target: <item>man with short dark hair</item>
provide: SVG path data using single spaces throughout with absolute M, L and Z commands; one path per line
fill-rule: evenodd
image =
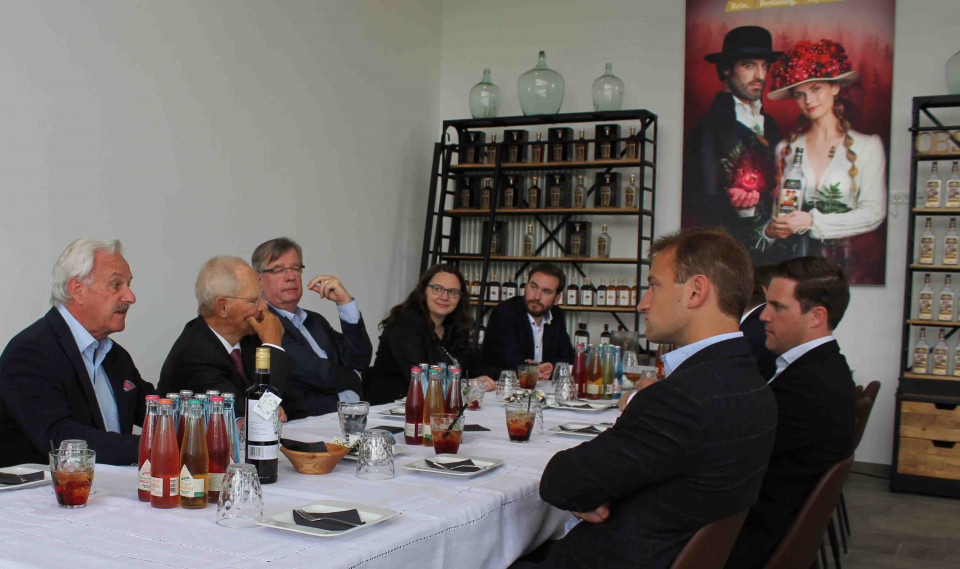
M 778 404 L 778 423 L 776 440 L 758 501 L 750 511 L 727 564 L 730 569 L 747 569 L 763 566 L 786 532 L 803 503 L 822 475 L 831 467 L 852 454 L 855 431 L 856 395 L 851 373 L 832 332 L 839 323 L 849 302 L 849 288 L 845 275 L 835 263 L 822 257 L 801 257 L 784 262 L 774 268 L 767 292 L 767 305 L 760 317 L 766 327 L 767 347 L 777 355 L 776 371 L 770 384 Z
M 540 564 L 545 567 L 622 567 L 667 568 L 690 537 L 704 525 L 733 515 L 751 506 L 756 499 L 775 434 L 777 403 L 758 372 L 737 324 L 752 289 L 750 259 L 744 247 L 726 234 L 713 230 L 693 230 L 658 240 L 652 247 L 653 260 L 648 279 L 649 287 L 637 309 L 644 314 L 647 338 L 653 342 L 680 346 L 663 357 L 666 379 L 640 388 L 614 425 L 593 439 L 554 456 L 545 469 L 540 486 L 541 497 L 553 506 L 572 511 L 582 521 L 561 540 L 545 548 L 542 559 L 524 559 L 517 567 Z
M 754 267 L 754 290 L 746 309 L 740 321 L 740 328 L 748 342 L 762 377 L 767 380 L 771 378 L 776 368 L 775 360 L 777 356 L 766 347 L 766 336 L 764 324 L 759 318 L 766 305 L 766 290 L 772 277 L 773 264 Z
M 522 363 L 539 363 L 540 379 L 550 379 L 555 362 L 572 363 L 575 355 L 566 329 L 563 311 L 555 302 L 565 285 L 565 275 L 557 266 L 547 263 L 540 263 L 530 270 L 524 294 L 501 302 L 491 312 L 486 328 L 485 340 L 482 349 L 482 358 L 485 362 L 496 366 L 501 369 L 515 369 Z
M 108 335 L 123 331 L 128 310 L 137 300 L 130 287 L 133 273 L 121 253 L 121 243 L 117 240 L 79 239 L 70 244 L 59 257 L 54 267 L 50 309 L 44 316 L 11 339 L 0 359 L 0 466 L 28 463 L 47 463 L 47 453 L 66 439 L 83 439 L 97 454 L 97 463 L 120 465 L 136 464 L 140 436 L 132 434 L 133 424 L 141 425 L 145 412 L 145 396 L 154 392 L 153 387 L 142 379 L 129 354 Z
M 284 391 L 285 408 L 288 418 L 293 419 L 336 412 L 339 401 L 358 401 L 362 390 L 360 372 L 369 365 L 372 354 L 372 346 L 356 301 L 336 276 L 318 275 L 309 281 L 307 288 L 337 305 L 342 333 L 334 330 L 324 317 L 314 312 L 305 310 L 298 305 L 303 294 L 302 275 L 304 267 L 301 247 L 290 238 L 282 237 L 267 241 L 258 246 L 252 256 L 252 267 L 259 273 L 265 298 L 271 311 L 279 316 L 285 332 L 282 346 L 296 363 L 296 369 L 287 382 Z

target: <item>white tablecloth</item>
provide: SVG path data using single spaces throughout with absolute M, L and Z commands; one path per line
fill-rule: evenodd
M 328 476 L 299 475 L 281 455 L 278 483 L 263 486 L 266 517 L 321 499 L 337 499 L 390 508 L 400 513 L 396 518 L 346 536 L 323 538 L 266 528 L 230 529 L 215 525 L 215 504 L 200 510 L 156 509 L 136 499 L 137 468 L 97 465 L 95 477 L 96 492 L 84 509 L 60 509 L 49 486 L 0 493 L 0 567 L 98 568 L 159 567 L 193 568 L 396 567 L 438 568 L 505 567 L 546 540 L 561 536 L 572 515 L 543 503 L 537 490 L 543 468 L 555 452 L 580 444 L 584 439 L 549 433 L 534 436 L 527 445 L 508 442 L 503 406 L 488 392 L 483 411 L 467 411 L 467 423 L 491 428 L 491 432 L 466 432 L 459 454 L 502 459 L 506 464 L 490 472 L 469 478 L 409 471 L 401 466 L 434 454 L 431 447 L 407 447 L 409 452 L 396 457 L 396 478 L 379 482 L 355 477 L 355 462 L 342 461 Z M 294 421 L 284 426 L 283 436 L 306 441 L 329 440 L 340 434 L 336 414 Z M 544 415 L 547 429 L 568 421 L 613 421 L 619 412 L 615 409 L 596 413 L 546 409 Z M 384 406 L 372 408 L 367 428 L 383 425 L 402 426 L 403 420 L 376 415 Z

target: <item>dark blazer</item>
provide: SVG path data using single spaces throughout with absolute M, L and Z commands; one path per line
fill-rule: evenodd
M 57 309 L 52 307 L 44 316 L 11 339 L 0 357 L 0 465 L 6 466 L 24 463 L 47 464 L 51 441 L 57 448 L 64 439 L 84 439 L 97 454 L 97 463 L 124 465 L 137 463 L 139 435 L 132 435 L 133 424 L 142 425 L 145 409 L 145 396 L 154 393 L 153 386 L 142 379 L 130 356 L 119 344 L 115 343 L 102 364 L 111 384 L 117 404 L 121 433 L 107 432 L 92 383 L 75 340 L 66 322 Z
M 235 393 L 235 412 L 237 417 L 246 416 L 245 394 L 247 389 L 255 383 L 255 350 L 262 345 L 257 335 L 248 335 L 240 340 L 241 355 L 246 379 L 241 376 L 223 345 L 206 322 L 199 316 L 187 323 L 172 347 L 162 367 L 157 390 L 162 394 L 188 389 L 201 394 L 211 389 Z M 293 359 L 282 350 L 271 348 L 271 366 L 270 383 L 280 395 L 294 367 Z M 280 404 L 286 409 L 287 402 Z
M 516 296 L 498 304 L 491 312 L 486 328 L 485 338 L 481 353 L 483 361 L 501 369 L 511 369 L 516 370 L 518 365 L 534 357 L 534 341 L 523 296 Z M 570 338 L 566 329 L 563 311 L 560 307 L 555 306 L 550 309 L 552 321 L 544 327 L 542 355 L 542 362 L 563 362 L 572 363 L 575 355 Z
M 407 395 L 411 367 L 423 363 L 433 364 L 442 362 L 453 364 L 455 360 L 461 366 L 464 377 L 474 377 L 496 373 L 495 367 L 481 364 L 481 360 L 467 342 L 461 342 L 460 337 L 452 325 L 445 324 L 443 340 L 429 331 L 424 316 L 417 310 L 407 310 L 400 313 L 394 321 L 384 329 L 380 337 L 375 363 L 364 375 L 364 398 L 373 404 L 387 403 Z M 464 343 L 467 347 L 457 347 Z
M 547 465 L 540 483 L 540 497 L 557 508 L 585 513 L 609 502 L 611 515 L 603 524 L 581 523 L 550 548 L 544 567 L 640 567 L 649 569 L 668 568 L 684 544 L 701 527 L 751 506 L 757 497 L 774 440 L 776 424 L 776 404 L 772 392 L 759 375 L 745 340 L 737 338 L 711 345 L 694 354 L 665 379 L 637 393 L 613 427 L 592 440 L 555 455 Z
M 765 343 L 766 339 L 765 324 L 759 318 L 767 303 L 763 303 L 752 310 L 745 320 L 740 325 L 740 329 L 743 333 L 750 347 L 751 352 L 755 359 L 761 375 L 765 380 L 769 380 L 775 372 L 777 355 L 767 349 Z
M 796 514 L 823 473 L 836 463 L 850 456 L 854 449 L 856 402 L 854 382 L 848 366 L 835 340 L 808 351 L 769 383 L 778 404 L 778 425 L 775 443 L 758 501 L 750 511 L 726 566 L 730 568 L 745 569 L 763 566 L 785 533 Z
M 271 307 L 284 326 L 282 346 L 293 359 L 296 366 L 283 391 L 284 409 L 291 420 L 309 416 L 320 415 L 336 411 L 339 391 L 352 390 L 362 394 L 362 382 L 357 372 L 361 372 L 369 365 L 372 354 L 372 346 L 362 318 L 355 325 L 340 320 L 342 333 L 335 331 L 324 317 L 312 311 L 306 311 L 307 315 L 304 325 L 319 346 L 328 355 L 326 359 L 319 357 L 312 349 L 304 336 L 291 322 Z

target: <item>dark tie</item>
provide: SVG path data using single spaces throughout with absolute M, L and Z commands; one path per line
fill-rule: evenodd
M 242 378 L 245 380 L 247 379 L 244 372 L 241 354 L 239 349 L 233 349 L 230 354 L 230 356 L 233 362 L 235 367 Z

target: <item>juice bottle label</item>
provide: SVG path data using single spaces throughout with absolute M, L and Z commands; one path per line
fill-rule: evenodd
M 183 466 L 180 472 L 180 477 L 179 481 L 180 489 L 180 496 L 188 498 L 205 497 L 204 484 L 204 478 L 194 478 L 187 467 Z
M 209 492 L 217 492 L 221 491 L 224 473 L 214 473 L 210 472 L 208 476 Z
M 597 384 L 589 384 L 589 382 L 586 386 L 586 394 L 597 395 L 601 393 L 601 386 Z
M 150 461 L 148 458 L 141 467 L 139 471 L 138 484 L 138 490 L 151 491 L 151 470 Z
M 423 424 L 423 437 L 426 438 L 432 438 L 432 435 L 431 426 L 427 424 Z
M 421 437 L 423 434 L 423 423 L 405 423 L 405 430 L 404 434 L 408 437 Z
M 150 495 L 158 497 L 171 496 L 175 496 L 179 494 L 179 480 L 176 476 L 170 477 L 164 477 L 151 477 L 150 484 Z

